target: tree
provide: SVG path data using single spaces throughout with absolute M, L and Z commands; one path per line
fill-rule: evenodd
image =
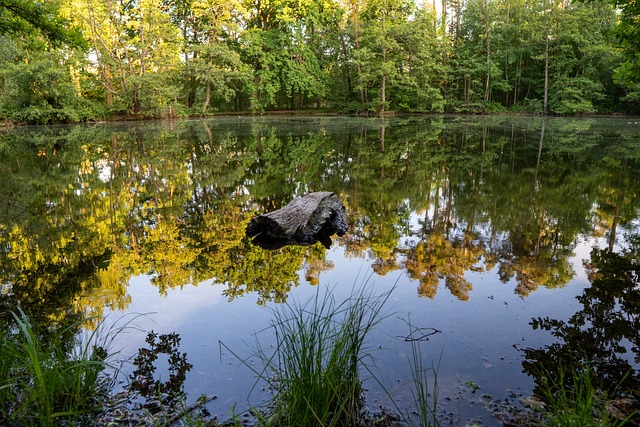
M 382 116 L 389 107 L 390 87 L 397 84 L 401 78 L 405 55 L 403 51 L 401 36 L 405 25 L 410 25 L 408 19 L 414 11 L 412 3 L 402 0 L 372 0 L 367 2 L 362 15 L 364 25 L 360 48 L 355 53 L 355 58 L 362 66 L 361 79 L 361 89 L 376 94 L 377 101 L 373 101 L 370 108 L 378 114 Z
M 413 19 L 401 27 L 399 36 L 402 41 L 402 47 L 406 58 L 399 67 L 400 80 L 393 90 L 394 94 L 392 106 L 393 110 L 409 111 L 436 112 L 443 112 L 446 105 L 443 93 L 445 84 L 448 80 L 452 70 L 441 60 L 446 55 L 447 43 L 446 38 L 438 36 L 436 24 L 436 11 L 428 5 L 416 10 Z
M 612 100 L 606 100 L 605 87 L 611 88 L 613 76 L 611 71 L 619 62 L 619 54 L 611 47 L 616 13 L 609 5 L 600 3 L 568 3 L 555 11 L 554 22 L 556 29 L 551 33 L 550 50 L 550 82 L 549 107 L 551 111 L 560 114 L 590 113 L 598 110 L 598 104 L 604 109 L 607 104 L 612 104 Z
M 460 107 L 463 111 L 484 110 L 492 99 L 493 87 L 501 76 L 500 69 L 495 58 L 493 41 L 496 36 L 496 27 L 501 18 L 498 14 L 498 9 L 494 2 L 489 2 L 485 0 L 473 0 L 468 3 L 464 16 L 464 20 L 461 31 L 461 38 L 458 49 L 461 56 L 461 66 L 464 70 L 464 81 L 463 85 L 464 91 L 464 105 Z
M 92 0 L 78 1 L 73 17 L 86 33 L 91 45 L 91 51 L 95 57 L 95 68 L 100 72 L 97 76 L 103 88 L 107 105 L 117 113 L 126 112 L 134 116 L 156 116 L 162 114 L 172 114 L 177 105 L 176 101 L 178 90 L 176 86 L 179 58 L 178 30 L 173 24 L 161 4 L 150 0 L 131 2 L 123 0 L 104 1 Z
M 198 110 L 201 114 L 205 114 L 212 106 L 212 98 L 218 99 L 227 107 L 230 101 L 238 97 L 248 83 L 250 70 L 241 60 L 237 48 L 245 11 L 242 3 L 238 1 L 196 0 L 166 0 L 172 22 L 180 29 L 182 48 L 182 63 L 183 92 L 181 96 L 184 100 L 187 108 L 193 108 L 198 100 L 202 103 Z M 198 91 L 204 86 L 204 99 Z
M 99 108 L 90 101 L 83 98 L 79 75 L 72 73 L 78 70 L 83 62 L 85 42 L 79 30 L 71 25 L 70 21 L 64 18 L 64 9 L 59 1 L 45 2 L 27 2 L 15 0 L 0 2 L 0 115 L 5 119 L 20 123 L 80 122 L 100 115 Z
M 16 36 L 38 32 L 45 36 L 49 41 L 55 44 L 66 44 L 79 47 L 84 45 L 84 40 L 78 28 L 69 26 L 69 20 L 62 17 L 59 10 L 61 2 L 54 0 L 44 2 L 27 0 L 0 0 L 0 34 L 8 34 Z
M 77 81 L 72 78 L 69 68 L 73 63 L 70 59 L 65 65 L 65 59 L 61 52 L 56 51 L 48 54 L 40 53 L 31 54 L 27 58 L 20 55 L 13 61 L 5 63 L 0 71 L 0 115 L 16 123 L 24 123 L 45 124 L 51 122 L 83 122 L 101 115 L 101 108 L 91 101 L 83 97 Z
M 631 0 L 611 0 L 611 3 L 620 10 L 620 22 L 616 30 L 619 39 L 624 50 L 624 62 L 616 72 L 616 76 L 617 80 L 628 88 L 631 92 L 628 96 L 629 100 L 640 101 L 640 33 L 638 30 L 638 16 L 640 16 L 640 5 L 637 1 Z

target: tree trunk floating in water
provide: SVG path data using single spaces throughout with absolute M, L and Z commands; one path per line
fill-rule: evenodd
M 311 245 L 319 241 L 327 250 L 331 245 L 331 235 L 343 236 L 347 230 L 345 208 L 341 200 L 335 193 L 323 191 L 310 193 L 304 196 L 296 198 L 283 208 L 257 216 L 250 221 L 246 229 L 246 235 L 253 238 L 253 243 L 265 249 L 277 249 L 289 245 L 297 245 L 306 246 Z

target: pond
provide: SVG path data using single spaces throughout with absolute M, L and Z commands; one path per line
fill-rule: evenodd
M 45 324 L 87 317 L 86 329 L 129 321 L 136 327 L 115 336 L 112 348 L 130 356 L 145 344 L 147 332 L 180 334 L 180 349 L 192 366 L 183 385 L 191 402 L 202 394 L 219 396 L 208 408 L 222 419 L 262 401 L 269 395 L 250 368 L 256 341 L 267 348 L 275 340 L 268 327 L 275 308 L 288 301 L 305 301 L 321 292 L 331 292 L 339 302 L 363 287 L 378 295 L 391 290 L 383 321 L 373 330 L 368 345 L 371 372 L 363 372 L 368 407 L 411 411 L 411 338 L 419 338 L 425 365 L 437 367 L 438 415 L 445 423 L 499 425 L 501 420 L 490 415 L 531 396 L 538 383 L 538 366 L 552 373 L 559 363 L 581 357 L 593 363 L 597 375 L 611 384 L 638 384 L 640 361 L 640 123 L 634 118 L 433 117 L 375 118 L 241 116 L 196 120 L 14 129 L 0 138 L 1 320 L 18 305 Z M 294 197 L 315 191 L 336 192 L 346 207 L 349 230 L 327 249 L 320 244 L 268 250 L 256 246 L 244 235 L 248 221 L 256 215 L 286 206 Z M 156 378 L 168 379 L 168 361 L 159 359 Z M 123 373 L 129 375 L 134 367 L 125 363 Z

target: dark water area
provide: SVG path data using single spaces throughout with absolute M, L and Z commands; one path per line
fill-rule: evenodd
M 640 125 L 636 118 L 435 117 L 375 119 L 269 116 L 265 117 L 224 117 L 207 120 L 15 129 L 0 137 L 0 322 L 10 322 L 9 312 L 20 307 L 45 326 L 87 317 L 86 329 L 130 319 L 135 326 L 114 338 L 113 349 L 130 356 L 145 344 L 146 331 L 180 334 L 180 348 L 192 366 L 183 385 L 190 402 L 203 394 L 219 396 L 208 407 L 221 418 L 267 399 L 268 393 L 239 358 L 252 362 L 252 344 L 274 342 L 268 328 L 273 308 L 288 301 L 305 301 L 319 292 L 332 292 L 339 301 L 363 286 L 379 294 L 391 290 L 384 321 L 374 330 L 369 342 L 370 368 L 383 385 L 363 374 L 369 408 L 395 408 L 388 392 L 402 411 L 411 411 L 410 327 L 429 335 L 420 340 L 425 366 L 438 366 L 439 414 L 444 424 L 501 425 L 501 420 L 490 415 L 533 395 L 539 385 L 541 367 L 548 373 L 589 361 L 603 386 L 638 389 L 640 354 Z M 333 191 L 346 206 L 348 232 L 327 249 L 320 244 L 266 250 L 252 244 L 244 232 L 251 217 L 286 206 L 293 198 L 315 191 Z M 168 362 L 160 357 L 155 375 L 163 381 L 168 377 Z M 123 374 L 130 374 L 135 367 L 125 363 Z

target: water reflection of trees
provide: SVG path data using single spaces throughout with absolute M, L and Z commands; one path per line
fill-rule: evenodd
M 307 281 L 316 284 L 322 271 L 332 268 L 322 247 L 288 247 L 275 252 L 253 247 L 243 235 L 247 222 L 256 213 L 281 207 L 296 195 L 325 188 L 340 192 L 348 211 L 350 233 L 338 240 L 349 257 L 371 257 L 374 271 L 381 275 L 401 269 L 418 284 L 418 295 L 434 297 L 441 283 L 460 299 L 468 299 L 471 284 L 466 277 L 469 271 L 486 271 L 496 268 L 502 281 L 516 280 L 515 291 L 524 297 L 540 286 L 561 287 L 574 275 L 568 260 L 577 237 L 600 229 L 614 239 L 622 216 L 636 216 L 632 185 L 637 184 L 637 168 L 632 168 L 633 138 L 621 135 L 629 149 L 603 141 L 603 133 L 589 132 L 565 121 L 547 123 L 545 138 L 540 138 L 540 121 L 468 121 L 458 124 L 440 119 L 344 122 L 316 120 L 287 122 L 285 127 L 259 120 L 246 125 L 234 121 L 190 122 L 152 126 L 75 128 L 9 134 L 0 144 L 0 197 L 6 202 L 0 209 L 1 268 L 5 282 L 2 301 L 6 309 L 20 304 L 53 319 L 83 313 L 100 317 L 105 307 L 124 308 L 130 301 L 125 289 L 132 276 L 149 273 L 160 292 L 209 280 L 226 287 L 226 295 L 232 299 L 249 292 L 258 293 L 260 302 L 284 300 L 290 288 L 299 285 L 301 268 Z
M 577 299 L 583 307 L 566 321 L 548 318 L 537 318 L 532 321 L 533 328 L 550 332 L 559 341 L 547 347 L 537 349 L 531 348 L 525 350 L 524 370 L 534 377 L 538 388 L 546 375 L 561 379 L 559 370 L 564 369 L 570 372 L 580 372 L 587 363 L 593 370 L 594 387 L 607 393 L 611 399 L 627 398 L 616 402 L 628 406 L 623 411 L 625 415 L 639 409 L 637 392 L 640 386 L 640 373 L 637 368 L 640 361 L 640 337 L 638 333 L 640 325 L 640 238 L 636 231 L 629 248 L 616 253 L 606 249 L 592 249 L 590 260 L 584 261 L 591 284 Z M 573 385 L 568 383 L 563 385 L 569 388 Z
M 349 190 L 355 233 L 362 232 L 363 238 L 345 237 L 344 244 L 355 252 L 369 252 L 374 259 L 374 269 L 381 274 L 402 267 L 412 279 L 419 281 L 419 295 L 433 297 L 442 281 L 459 299 L 467 299 L 471 285 L 464 275 L 469 271 L 489 270 L 498 265 L 499 277 L 506 282 L 515 279 L 517 293 L 525 297 L 539 286 L 561 287 L 574 276 L 569 262 L 575 239 L 590 230 L 590 210 L 596 201 L 598 181 L 587 175 L 600 169 L 589 162 L 593 145 L 587 141 L 584 147 L 566 144 L 560 149 L 544 149 L 545 139 L 538 137 L 540 122 L 532 128 L 495 125 L 491 128 L 480 122 L 459 127 L 440 126 L 422 128 L 397 137 L 405 151 L 392 152 L 388 142 L 393 132 L 386 131 L 387 148 L 381 152 L 374 136 L 369 135 L 368 153 L 376 153 L 377 161 L 366 161 L 367 175 L 358 176 L 358 186 Z M 407 229 L 407 212 L 423 213 L 419 228 Z M 374 225 L 376 238 L 367 239 L 366 232 Z M 388 187 L 395 180 L 402 183 L 403 190 Z M 400 235 L 411 236 L 410 242 L 403 246 Z M 548 138 L 555 140 L 554 132 L 547 132 Z M 372 177 L 364 184 L 363 177 Z
M 567 320 L 547 318 L 537 318 L 532 321 L 532 328 L 550 332 L 558 341 L 546 347 L 525 349 L 524 370 L 535 378 L 537 386 L 543 381 L 542 375 L 552 375 L 558 378 L 559 369 L 579 371 L 587 363 L 594 371 L 593 378 L 599 382 L 593 386 L 610 394 L 612 399 L 625 398 L 613 402 L 632 406 L 623 409 L 624 414 L 639 410 L 637 393 L 640 385 L 640 373 L 637 368 L 640 361 L 640 254 L 640 231 L 638 221 L 640 210 L 640 165 L 638 161 L 637 143 L 628 138 L 621 138 L 614 147 L 604 147 L 606 168 L 598 171 L 595 191 L 597 204 L 593 210 L 594 235 L 604 238 L 605 244 L 603 248 L 593 247 L 588 260 L 583 260 L 590 284 L 577 298 L 582 307 Z

